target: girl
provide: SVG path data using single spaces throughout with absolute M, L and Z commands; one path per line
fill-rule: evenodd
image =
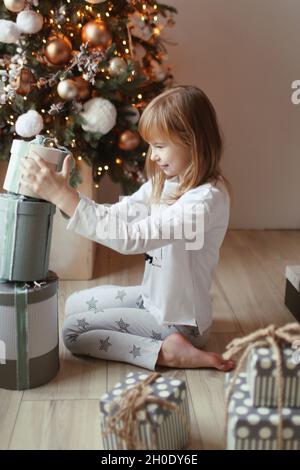
M 158 365 L 179 368 L 196 368 L 207 367 L 227 371 L 235 367 L 235 362 L 222 359 L 220 354 L 203 350 L 211 332 L 212 317 L 210 291 L 212 277 L 219 258 L 219 250 L 228 227 L 230 208 L 230 185 L 222 175 L 219 165 L 223 149 L 222 141 L 215 111 L 207 96 L 195 86 L 176 86 L 164 92 L 152 100 L 145 109 L 139 122 L 139 133 L 149 144 L 145 167 L 148 180 L 133 194 L 112 205 L 97 204 L 69 186 L 70 158 L 65 159 L 61 173 L 52 172 L 38 155 L 22 164 L 23 181 L 43 198 L 55 204 L 69 220 L 67 228 L 124 254 L 145 253 L 145 268 L 142 284 L 134 286 L 104 285 L 76 292 L 69 296 L 65 305 L 66 316 L 63 328 L 63 338 L 66 346 L 73 354 L 86 355 L 108 360 L 122 361 L 153 370 Z M 131 219 L 125 217 L 125 210 L 131 214 Z M 197 241 L 191 243 L 191 233 Z

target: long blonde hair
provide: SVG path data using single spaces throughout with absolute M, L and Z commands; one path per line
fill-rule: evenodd
M 189 149 L 191 154 L 191 161 L 186 170 L 175 194 L 168 199 L 168 203 L 172 204 L 182 196 L 186 191 L 209 182 L 215 182 L 222 180 L 231 198 L 232 190 L 231 185 L 220 169 L 220 162 L 223 151 L 223 138 L 214 107 L 204 92 L 195 86 L 179 85 L 168 89 L 157 96 L 146 106 L 139 121 L 138 130 L 143 139 L 149 142 L 154 135 L 166 139 Z M 145 167 L 146 177 L 152 180 L 152 193 L 150 199 L 150 204 L 160 202 L 163 189 L 166 178 L 165 174 L 151 158 L 151 147 L 149 146 L 146 157 Z

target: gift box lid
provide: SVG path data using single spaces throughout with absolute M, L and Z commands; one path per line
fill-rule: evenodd
M 271 373 L 272 375 L 276 376 L 276 359 L 274 351 L 271 347 L 255 347 L 250 351 L 249 358 L 249 362 L 252 366 L 253 373 L 261 375 L 267 375 Z M 297 350 L 300 346 L 300 340 L 298 341 L 296 340 L 292 347 L 288 346 L 281 346 L 282 364 L 282 370 L 284 377 L 291 376 L 291 377 L 296 374 L 300 374 L 300 363 L 298 350 Z
M 148 386 L 151 388 L 151 394 L 158 398 L 180 405 L 186 397 L 186 385 L 184 380 L 164 376 L 160 376 Z M 114 414 L 119 410 L 118 400 L 123 392 L 133 387 L 139 382 L 145 379 L 150 375 L 142 372 L 130 372 L 125 378 L 124 382 L 118 382 L 112 389 L 112 390 L 102 395 L 100 399 L 100 411 L 106 416 L 111 413 Z M 166 417 L 170 415 L 171 411 L 167 408 L 154 403 L 147 403 L 144 410 L 138 411 L 137 416 L 140 423 L 148 421 L 146 418 L 147 416 L 152 424 L 157 425 L 162 423 Z M 111 406 L 112 401 L 114 404 Z
M 31 282 L 18 282 L 2 280 L 0 278 L 0 306 L 13 306 L 15 301 L 15 287 L 23 288 L 27 288 L 28 303 L 32 304 L 33 303 L 40 302 L 48 299 L 56 293 L 58 289 L 59 279 L 56 273 L 49 270 L 46 278 L 42 280 L 39 280 Z
M 299 293 L 300 291 L 300 265 L 287 265 L 285 271 L 285 276 L 295 288 Z

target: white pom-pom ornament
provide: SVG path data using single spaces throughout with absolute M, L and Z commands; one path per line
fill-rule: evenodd
M 4 4 L 7 9 L 12 12 L 19 12 L 24 9 L 25 5 L 25 0 L 4 0 Z
M 20 35 L 20 31 L 17 26 L 14 22 L 8 20 L 0 19 L 0 42 L 6 43 L 7 44 L 16 43 L 19 39 Z
M 29 10 L 28 10 L 20 12 L 17 16 L 16 23 L 21 32 L 27 34 L 34 34 L 41 30 L 43 26 L 43 19 L 42 15 L 36 12 Z
M 83 106 L 83 110 L 80 114 L 85 120 L 86 122 L 82 124 L 83 130 L 94 133 L 100 133 L 103 135 L 107 134 L 111 129 L 115 126 L 117 117 L 117 111 L 114 105 L 110 101 L 100 97 L 96 97 L 87 101 Z
M 37 111 L 33 110 L 29 110 L 29 111 L 19 116 L 16 122 L 15 127 L 16 133 L 22 137 L 26 138 L 33 137 L 40 133 L 44 126 L 43 119 L 41 115 Z

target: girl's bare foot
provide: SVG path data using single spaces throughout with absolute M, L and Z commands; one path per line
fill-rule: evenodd
M 179 333 L 175 333 L 166 337 L 162 344 L 157 361 L 157 365 L 178 368 L 215 368 L 222 371 L 228 371 L 235 368 L 235 362 L 231 360 L 224 360 L 221 355 L 217 353 L 204 351 L 193 346 L 186 337 Z

